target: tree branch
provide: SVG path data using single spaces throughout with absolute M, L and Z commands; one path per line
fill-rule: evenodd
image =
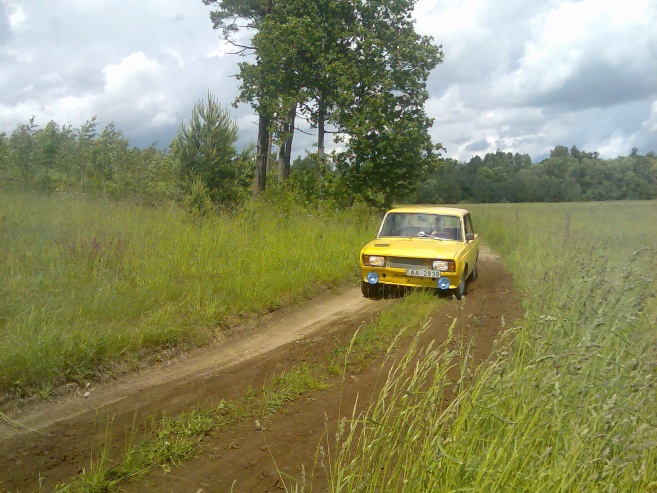
M 255 47 L 244 45 L 239 44 L 229 39 L 225 38 L 224 37 L 224 41 L 233 46 L 237 48 L 239 48 L 239 50 L 235 52 L 230 52 L 227 54 L 236 54 L 240 55 L 246 51 L 249 50 L 255 50 Z
M 310 136 L 314 135 L 313 133 L 307 132 L 303 130 L 301 130 L 297 125 L 294 130 Z

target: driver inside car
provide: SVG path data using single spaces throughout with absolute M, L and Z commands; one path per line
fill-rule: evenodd
M 445 228 L 444 221 L 442 216 L 436 216 L 433 230 L 431 231 L 431 235 L 433 236 L 446 233 L 445 232 Z

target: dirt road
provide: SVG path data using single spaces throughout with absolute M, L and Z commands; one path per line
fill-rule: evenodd
M 357 288 L 326 294 L 300 307 L 277 312 L 209 347 L 176 357 L 148 370 L 102 385 L 91 385 L 49 402 L 34 403 L 12 411 L 5 410 L 6 420 L 0 422 L 0 491 L 24 492 L 37 491 L 41 481 L 44 491 L 52 491 L 55 485 L 68 480 L 89 466 L 90 458 L 104 447 L 110 457 L 119 457 L 129 444 L 133 444 L 150 416 L 160 417 L 163 412 L 173 414 L 201 406 L 209 406 L 244 393 L 248 386 L 261 387 L 264 379 L 303 361 L 311 363 L 324 361 L 333 340 L 348 339 L 356 329 L 392 300 L 365 300 Z M 205 438 L 199 456 L 166 474 L 157 469 L 138 482 L 122 485 L 125 491 L 181 491 L 200 492 L 229 491 L 235 481 L 235 491 L 280 491 L 283 487 L 272 457 L 276 459 L 278 470 L 297 477 L 303 463 L 318 492 L 326 488 L 325 473 L 320 470 L 309 472 L 324 428 L 326 415 L 333 423 L 339 414 L 348 414 L 357 395 L 364 406 L 381 378 L 378 364 L 356 375 L 350 375 L 344 388 L 335 387 L 293 404 L 283 413 L 276 414 L 262 423 L 262 430 L 256 430 L 253 423 L 240 423 Z M 494 340 L 503 328 L 503 320 L 509 323 L 521 313 L 518 298 L 512 295 L 511 277 L 493 255 L 481 254 L 479 268 L 479 279 L 470 284 L 465 304 L 436 303 L 441 307 L 434 315 L 425 339 L 443 340 L 454 315 L 466 321 L 460 326 L 474 341 L 475 357 L 481 359 L 489 354 Z

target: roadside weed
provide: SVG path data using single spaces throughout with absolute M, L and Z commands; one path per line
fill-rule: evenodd
M 654 278 L 657 273 L 657 211 L 654 202 L 619 204 L 565 204 L 470 206 L 486 241 L 501 255 L 525 296 L 526 313 L 519 327 L 509 331 L 489 360 L 475 369 L 467 385 L 456 386 L 452 402 L 442 411 L 428 399 L 445 391 L 445 384 L 428 365 L 440 355 L 423 355 L 411 383 L 404 381 L 403 388 L 424 387 L 422 395 L 390 390 L 365 412 L 351 417 L 349 445 L 336 457 L 330 478 L 331 491 L 512 491 L 551 492 L 651 491 L 657 487 L 657 403 L 654 398 L 657 310 Z M 397 381 L 392 374 L 387 389 L 395 389 Z
M 357 266 L 354 262 L 360 247 L 374 233 L 376 219 L 353 211 L 339 212 L 298 209 L 281 214 L 265 203 L 253 203 L 241 211 L 194 219 L 178 206 L 154 208 L 74 196 L 46 196 L 10 193 L 0 196 L 2 215 L 0 253 L 0 391 L 23 396 L 39 392 L 44 395 L 65 382 L 86 380 L 122 361 L 119 371 L 139 367 L 146 358 L 157 358 L 163 349 L 204 344 L 221 331 L 285 305 L 294 304 L 328 287 L 354 280 Z

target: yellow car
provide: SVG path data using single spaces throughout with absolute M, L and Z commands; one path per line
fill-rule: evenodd
M 360 260 L 362 294 L 368 298 L 380 297 L 385 286 L 421 287 L 438 289 L 442 292 L 452 292 L 459 300 L 466 294 L 466 279 L 474 280 L 477 275 L 476 267 L 479 250 L 479 237 L 474 231 L 470 214 L 467 210 L 456 208 L 432 206 L 404 206 L 389 210 L 384 217 L 376 239 L 367 244 L 361 251 Z

